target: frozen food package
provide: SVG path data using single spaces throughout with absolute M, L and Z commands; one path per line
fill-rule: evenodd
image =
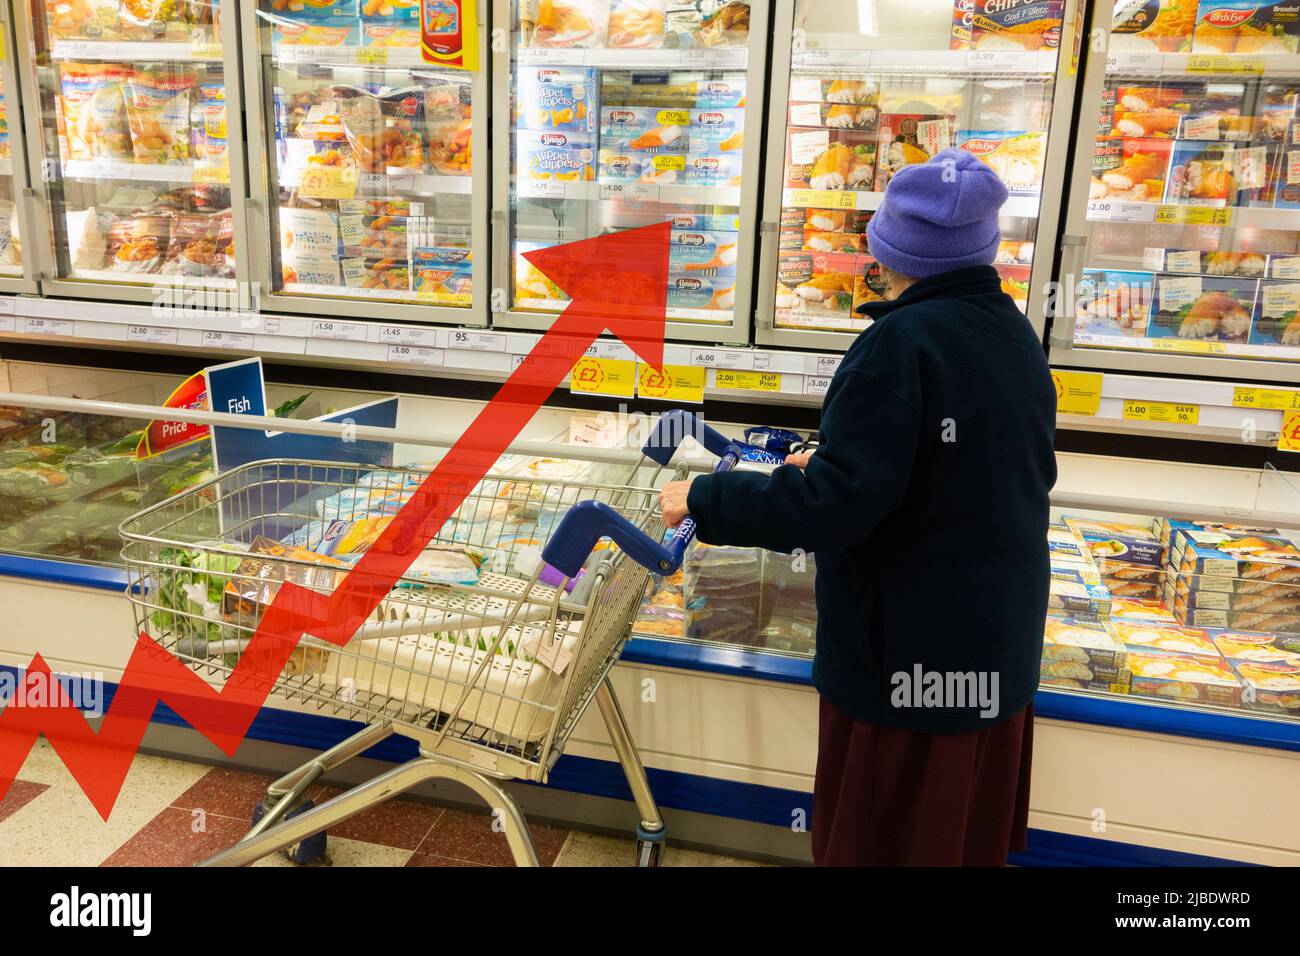
M 1240 706 L 1243 687 L 1223 658 L 1218 658 L 1151 651 L 1134 651 L 1129 653 L 1127 661 L 1131 672 L 1130 693 L 1141 696 L 1201 701 L 1236 707 Z
M 694 152 L 711 152 L 726 153 L 739 151 L 743 147 L 744 125 L 744 111 L 737 109 L 719 109 L 701 110 L 689 110 L 689 129 L 690 149 Z
M 1028 307 L 1030 276 L 1031 270 L 1029 266 L 1021 265 L 995 263 L 994 268 L 999 273 L 1001 291 L 1008 295 L 1021 311 L 1026 311 Z
M 233 233 L 230 214 L 228 210 L 224 216 L 199 213 L 180 213 L 173 217 L 165 260 L 161 268 L 162 273 L 201 277 L 222 277 L 234 274 L 228 266 L 226 255 Z
M 124 40 L 181 42 L 189 40 L 189 0 L 120 0 L 119 13 L 119 29 Z
M 123 66 L 116 64 L 64 63 L 61 68 L 61 119 L 67 145 L 65 156 L 67 160 L 86 161 L 100 159 L 128 160 L 132 157 L 131 136 L 127 120 L 123 86 L 129 74 Z
M 409 257 L 353 257 L 342 259 L 339 264 L 343 283 L 345 287 L 385 293 L 405 293 L 411 290 L 412 262 Z
M 593 136 L 556 131 L 518 130 L 517 135 L 518 167 L 520 177 L 524 179 L 550 181 L 596 181 L 596 154 Z
M 1156 277 L 1153 312 L 1146 335 L 1155 338 L 1177 338 L 1237 342 L 1247 342 L 1258 284 L 1255 280 L 1161 274 Z
M 1262 280 L 1260 284 L 1258 300 L 1249 338 L 1251 344 L 1267 346 L 1300 346 L 1300 282 Z
M 420 45 L 420 30 L 415 26 L 403 26 L 396 23 L 367 21 L 361 24 L 361 42 L 363 47 L 398 49 L 418 49 Z
M 858 307 L 869 302 L 882 301 L 888 297 L 888 284 L 884 277 L 880 263 L 869 256 L 859 255 L 857 261 L 851 308 L 852 313 L 856 314 Z
M 528 0 L 522 6 L 521 16 L 527 26 L 531 21 L 531 32 L 528 36 L 528 45 L 535 47 L 589 48 L 604 46 L 610 15 L 611 0 Z
M 419 0 L 359 0 L 361 18 L 368 20 L 393 21 L 418 21 L 420 17 L 420 11 L 421 5 Z
M 137 71 L 125 81 L 125 102 L 134 158 L 137 163 L 160 165 L 186 164 L 190 159 L 190 93 L 195 83 L 195 74 L 187 70 L 161 68 Z
M 1113 11 L 1110 48 L 1114 52 L 1153 52 L 1180 53 L 1190 51 L 1198 4 L 1197 0 L 1117 0 Z
M 924 163 L 953 144 L 953 117 L 915 114 L 885 114 L 880 118 L 875 190 L 884 191 L 895 174 L 908 165 Z
M 667 0 L 611 0 L 608 30 L 608 46 L 630 48 L 657 48 L 663 46 Z
M 1091 200 L 1109 199 L 1159 202 L 1164 194 L 1173 142 L 1166 139 L 1141 138 L 1112 141 L 1099 140 L 1094 150 L 1093 173 L 1089 196 Z
M 707 273 L 676 271 L 670 271 L 667 278 L 667 306 L 671 308 L 728 311 L 734 309 L 736 276 L 712 276 Z
M 792 129 L 787 132 L 786 168 L 786 186 L 790 188 L 808 188 L 816 190 L 865 190 L 871 187 L 877 161 L 877 148 L 874 134 L 823 129 Z
M 841 103 L 821 101 L 809 102 L 791 101 L 788 110 L 789 125 L 810 127 L 823 126 L 833 129 L 860 130 L 872 130 L 876 128 L 879 118 L 879 110 L 877 102 L 859 103 Z
M 737 233 L 713 232 L 698 230 L 674 230 L 670 233 L 669 270 L 710 276 L 735 275 L 738 251 L 738 237 Z
M 420 297 L 429 299 L 438 304 L 465 307 L 472 303 L 472 259 L 468 249 L 449 247 L 416 248 L 413 254 L 414 290 Z
M 1300 19 L 1294 3 L 1260 3 L 1255 0 L 1200 0 L 1191 49 L 1198 53 L 1296 54 L 1300 41 Z
M 600 146 L 622 154 L 654 155 L 664 153 L 684 153 L 691 144 L 691 111 L 680 109 L 659 109 L 648 107 L 607 106 L 601 109 L 600 134 Z
M 1152 273 L 1132 271 L 1086 269 L 1077 289 L 1076 304 L 1076 328 L 1093 334 L 1141 336 L 1145 334 L 1151 312 L 1154 278 Z
M 270 12 L 278 18 L 286 18 L 296 20 L 355 20 L 360 14 L 359 0 L 269 0 Z
M 107 233 L 104 221 L 104 215 L 93 206 L 81 210 L 68 210 L 65 217 L 69 257 L 73 271 L 99 269 L 104 266 L 107 253 Z
M 170 218 L 162 216 L 138 216 L 125 218 L 113 223 L 108 232 L 108 258 L 107 267 L 113 272 L 147 274 L 159 271 L 170 236 Z
M 1063 0 L 975 0 L 972 25 L 971 47 L 980 50 L 1031 51 L 1059 48 L 1061 26 L 1065 4 Z
M 726 0 L 714 5 L 714 9 L 703 17 L 693 37 L 696 45 L 707 47 L 741 46 L 748 42 L 750 18 L 750 3 L 746 0 Z M 671 7 L 680 9 L 681 4 L 673 3 Z
M 545 130 L 559 130 L 592 134 L 597 133 L 600 117 L 596 87 L 596 70 L 587 68 L 567 67 L 540 67 L 536 68 L 520 68 L 518 75 L 518 108 L 517 121 L 520 129 Z
M 52 37 L 56 39 L 83 40 L 110 40 L 119 38 L 119 0 L 46 0 L 45 7 Z
M 973 27 L 975 0 L 953 0 L 952 7 L 952 20 L 950 42 L 950 50 L 968 50 L 971 46 Z
M 1236 164 L 1233 145 L 1215 142 L 1193 141 L 1179 141 L 1173 145 L 1164 201 L 1215 206 L 1235 205 L 1237 197 Z
M 1036 195 L 1041 190 L 1047 138 L 1046 132 L 1025 132 L 982 130 L 964 130 L 957 133 L 957 146 L 975 155 L 993 169 L 1011 194 Z
M 569 298 L 559 287 L 525 258 L 525 253 L 546 247 L 550 244 L 516 241 L 514 255 L 515 272 L 514 281 L 514 299 L 517 306 L 527 309 L 539 309 L 549 311 L 560 311 L 568 304 Z
M 470 105 L 464 97 L 462 84 L 449 84 L 426 87 L 424 97 L 424 116 L 426 131 L 428 163 L 432 170 L 443 175 L 469 176 L 472 170 L 472 119 Z
M 857 258 L 849 254 L 801 253 L 782 255 L 778 265 L 778 286 L 776 308 L 819 319 L 849 318 L 853 304 Z

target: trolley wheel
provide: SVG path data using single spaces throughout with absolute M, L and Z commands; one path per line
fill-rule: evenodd
M 636 866 L 640 868 L 658 868 L 661 864 L 661 856 L 664 845 L 667 830 L 666 826 L 662 827 L 657 831 L 648 832 L 637 826 L 636 855 Z
M 326 858 L 327 834 L 323 831 L 281 850 L 280 853 L 292 862 L 302 865 L 329 865 L 330 861 Z M 310 800 L 305 800 L 289 811 L 285 816 L 285 820 L 291 819 L 313 808 L 315 804 Z M 265 799 L 255 805 L 252 817 L 252 824 L 256 825 L 266 813 Z

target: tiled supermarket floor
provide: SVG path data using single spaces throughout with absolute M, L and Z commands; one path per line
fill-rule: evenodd
M 44 739 L 40 740 L 0 806 L 0 865 L 181 866 L 194 864 L 233 844 L 247 831 L 254 804 L 263 796 L 268 777 L 142 754 L 137 756 L 109 821 L 103 822 Z M 333 866 L 512 866 L 504 836 L 492 830 L 488 816 L 398 799 L 376 806 L 330 830 L 328 856 Z M 529 824 L 542 864 L 557 866 L 628 866 L 634 857 L 633 841 L 534 823 Z M 678 866 L 748 866 L 751 861 L 668 846 L 663 863 Z M 278 853 L 254 865 L 294 866 Z M 327 798 L 338 791 L 319 786 L 312 794 L 313 799 Z

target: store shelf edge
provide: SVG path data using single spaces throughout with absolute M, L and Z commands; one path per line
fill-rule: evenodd
M 126 571 L 120 567 L 101 566 L 43 558 L 29 557 L 0 552 L 0 577 L 12 577 L 58 584 L 121 592 L 125 590 L 127 583 Z

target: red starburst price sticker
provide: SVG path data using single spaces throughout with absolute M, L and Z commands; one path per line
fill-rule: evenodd
M 570 378 L 570 389 L 572 393 L 593 394 L 630 398 L 635 394 L 636 382 L 636 362 L 629 360 L 607 359 L 584 356 L 574 364 Z
M 1097 373 L 1061 371 L 1053 369 L 1051 374 L 1057 393 L 1057 414 L 1095 415 L 1099 408 L 1102 386 L 1102 375 Z
M 1300 453 L 1300 411 L 1292 411 L 1285 414 L 1279 435 L 1278 446 L 1279 450 Z
M 640 397 L 674 402 L 703 404 L 706 370 L 702 367 L 671 365 L 665 365 L 662 372 L 642 363 L 638 368 L 637 390 Z

